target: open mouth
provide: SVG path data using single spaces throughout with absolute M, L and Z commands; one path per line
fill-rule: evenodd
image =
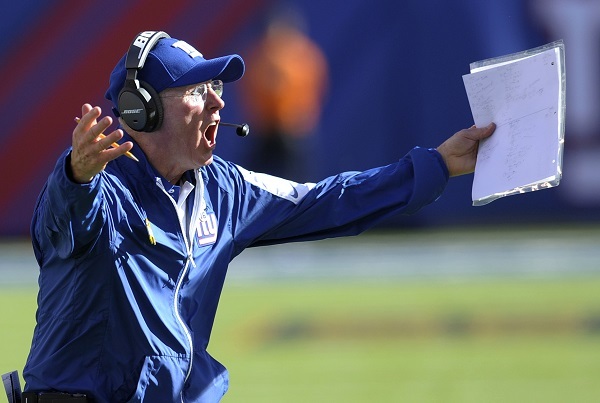
M 208 144 L 208 146 L 212 148 L 216 146 L 216 142 L 217 124 L 215 123 L 211 123 L 206 129 L 204 133 L 204 137 L 206 140 Z

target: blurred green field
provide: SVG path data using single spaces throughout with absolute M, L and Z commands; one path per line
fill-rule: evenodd
M 319 284 L 310 282 L 228 287 L 225 291 L 212 342 L 212 353 L 227 365 L 231 373 L 231 390 L 223 401 L 228 402 L 525 402 L 596 402 L 600 394 L 600 278 L 586 278 L 577 280 L 495 280 L 455 282 L 412 282 L 350 283 L 328 282 Z
M 596 275 L 576 278 L 487 278 L 455 281 L 445 280 L 317 281 L 311 280 L 266 282 L 253 284 L 233 282 L 225 287 L 209 351 L 230 369 L 231 387 L 223 402 L 484 402 L 597 402 L 600 395 L 600 280 Z M 0 372 L 23 368 L 30 342 L 35 308 L 35 289 L 2 287 L 0 291 L 1 315 Z

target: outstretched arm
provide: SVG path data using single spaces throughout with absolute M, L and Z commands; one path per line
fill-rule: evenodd
M 450 176 L 457 176 L 472 173 L 475 168 L 477 153 L 480 140 L 484 139 L 492 135 L 496 127 L 494 123 L 482 128 L 478 128 L 474 126 L 470 128 L 461 130 L 448 139 L 436 149 L 442 156 L 447 166 Z

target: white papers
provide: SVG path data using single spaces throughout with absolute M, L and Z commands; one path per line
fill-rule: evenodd
M 472 190 L 473 206 L 483 205 L 505 196 L 557 186 L 562 176 L 562 156 L 564 133 L 565 85 L 564 62 L 564 44 L 560 41 L 545 46 L 516 54 L 471 64 L 471 74 L 462 76 L 476 127 L 483 127 L 494 121 L 497 127 L 494 135 L 480 143 Z

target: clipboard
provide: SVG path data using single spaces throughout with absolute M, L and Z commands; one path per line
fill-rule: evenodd
M 496 131 L 492 136 L 480 142 L 473 181 L 472 198 L 474 206 L 482 206 L 503 197 L 550 188 L 558 186 L 562 177 L 562 164 L 564 144 L 566 97 L 565 53 L 563 39 L 539 47 L 512 54 L 470 63 L 470 74 L 464 75 L 463 79 L 475 125 L 482 128 L 492 122 L 496 123 Z

